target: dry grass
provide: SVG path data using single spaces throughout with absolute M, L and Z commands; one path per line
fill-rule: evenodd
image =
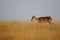
M 47 23 L 35 23 L 27 21 L 0 21 L 0 40 L 60 40 L 60 22 L 55 22 L 54 24 L 50 24 L 50 25 Z

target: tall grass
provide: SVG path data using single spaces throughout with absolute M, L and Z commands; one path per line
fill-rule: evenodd
M 56 22 L 53 24 L 43 23 L 39 23 L 27 21 L 0 21 L 0 40 L 60 40 L 60 22 Z

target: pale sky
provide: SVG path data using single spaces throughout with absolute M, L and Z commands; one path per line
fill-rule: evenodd
M 37 16 L 35 17 L 48 16 L 52 16 L 54 18 L 52 19 L 59 20 L 60 20 L 60 0 L 0 0 L 0 20 L 30 20 L 33 15 Z

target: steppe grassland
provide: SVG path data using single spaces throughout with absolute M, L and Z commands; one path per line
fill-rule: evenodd
M 12 20 L 14 21 L 0 21 L 0 40 L 60 40 L 60 22 L 56 22 L 58 21 L 54 22 L 54 24 L 43 23 L 39 23 L 28 21 L 16 21 Z

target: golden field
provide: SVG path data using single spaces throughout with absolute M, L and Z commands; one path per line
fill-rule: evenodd
M 0 40 L 60 40 L 60 22 L 55 21 L 57 22 L 54 22 L 54 24 L 43 23 L 39 23 L 27 21 L 0 21 Z

